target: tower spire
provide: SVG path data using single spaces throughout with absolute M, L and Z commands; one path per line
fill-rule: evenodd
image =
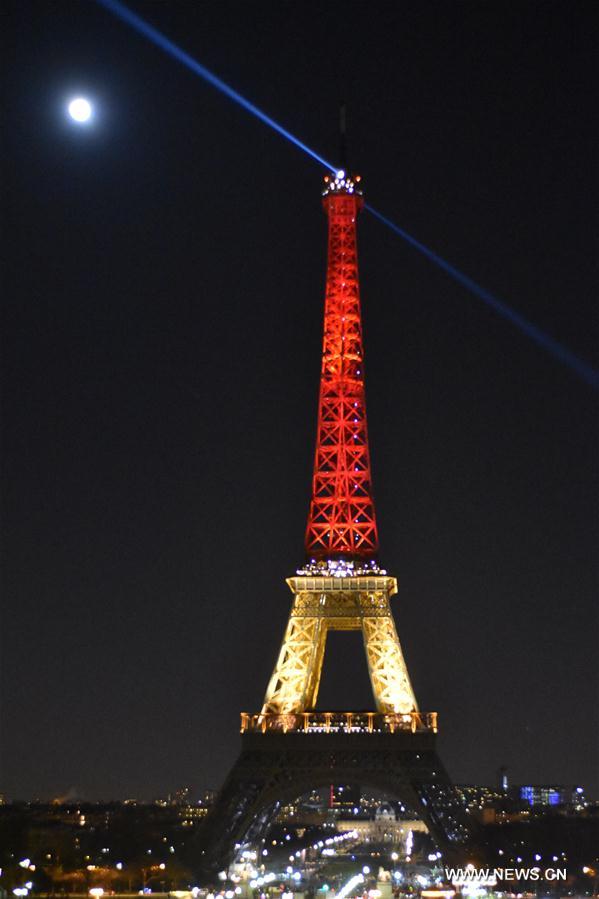
M 378 548 L 378 537 L 371 483 L 371 473 L 365 401 L 363 347 L 356 237 L 356 219 L 363 202 L 359 176 L 350 176 L 343 170 L 324 177 L 323 205 L 328 217 L 328 256 L 325 301 L 324 329 L 316 447 L 311 500 L 304 545 L 310 560 L 366 560 L 375 558 Z M 344 111 L 341 117 L 342 135 L 344 131 Z
M 339 158 L 341 169 L 347 170 L 349 166 L 347 152 L 347 139 L 346 116 L 346 107 L 345 103 L 341 103 L 339 110 Z

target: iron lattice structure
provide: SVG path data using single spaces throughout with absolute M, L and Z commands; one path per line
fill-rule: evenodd
M 266 691 L 262 715 L 299 715 L 316 707 L 327 636 L 330 630 L 361 630 L 376 709 L 380 713 L 409 715 L 418 709 L 388 600 L 397 592 L 397 580 L 378 571 L 365 576 L 324 576 L 291 578 L 286 581 L 295 596 L 278 658 Z
M 305 542 L 308 557 L 317 559 L 340 557 L 365 559 L 374 557 L 378 549 L 378 535 L 371 486 L 371 473 L 364 386 L 364 361 L 356 235 L 356 218 L 364 202 L 357 186 L 359 178 L 351 179 L 340 171 L 336 178 L 327 178 L 323 204 L 328 217 L 328 259 L 326 285 L 323 346 L 316 446 L 311 500 Z

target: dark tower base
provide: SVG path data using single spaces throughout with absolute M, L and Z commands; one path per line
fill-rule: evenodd
M 202 876 L 209 878 L 228 866 L 239 846 L 257 849 L 282 805 L 313 789 L 334 783 L 357 784 L 377 789 L 398 799 L 424 821 L 447 861 L 465 861 L 467 849 L 474 835 L 471 820 L 457 797 L 448 775 L 436 753 L 434 733 L 245 733 L 242 738 L 242 750 L 200 832 L 194 854 Z

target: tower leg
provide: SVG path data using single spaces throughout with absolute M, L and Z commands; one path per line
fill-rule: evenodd
M 284 714 L 314 707 L 320 680 L 326 640 L 326 628 L 323 619 L 319 617 L 297 617 L 292 615 L 289 620 L 275 669 L 268 685 L 261 714 Z
M 408 713 L 418 709 L 393 618 L 390 614 L 383 617 L 366 617 L 362 619 L 362 629 L 373 693 L 378 711 L 392 713 Z

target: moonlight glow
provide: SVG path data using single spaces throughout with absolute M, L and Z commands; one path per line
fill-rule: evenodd
M 92 115 L 92 107 L 90 103 L 86 98 L 78 97 L 70 101 L 68 107 L 68 111 L 71 118 L 78 123 L 85 123 L 89 121 Z

